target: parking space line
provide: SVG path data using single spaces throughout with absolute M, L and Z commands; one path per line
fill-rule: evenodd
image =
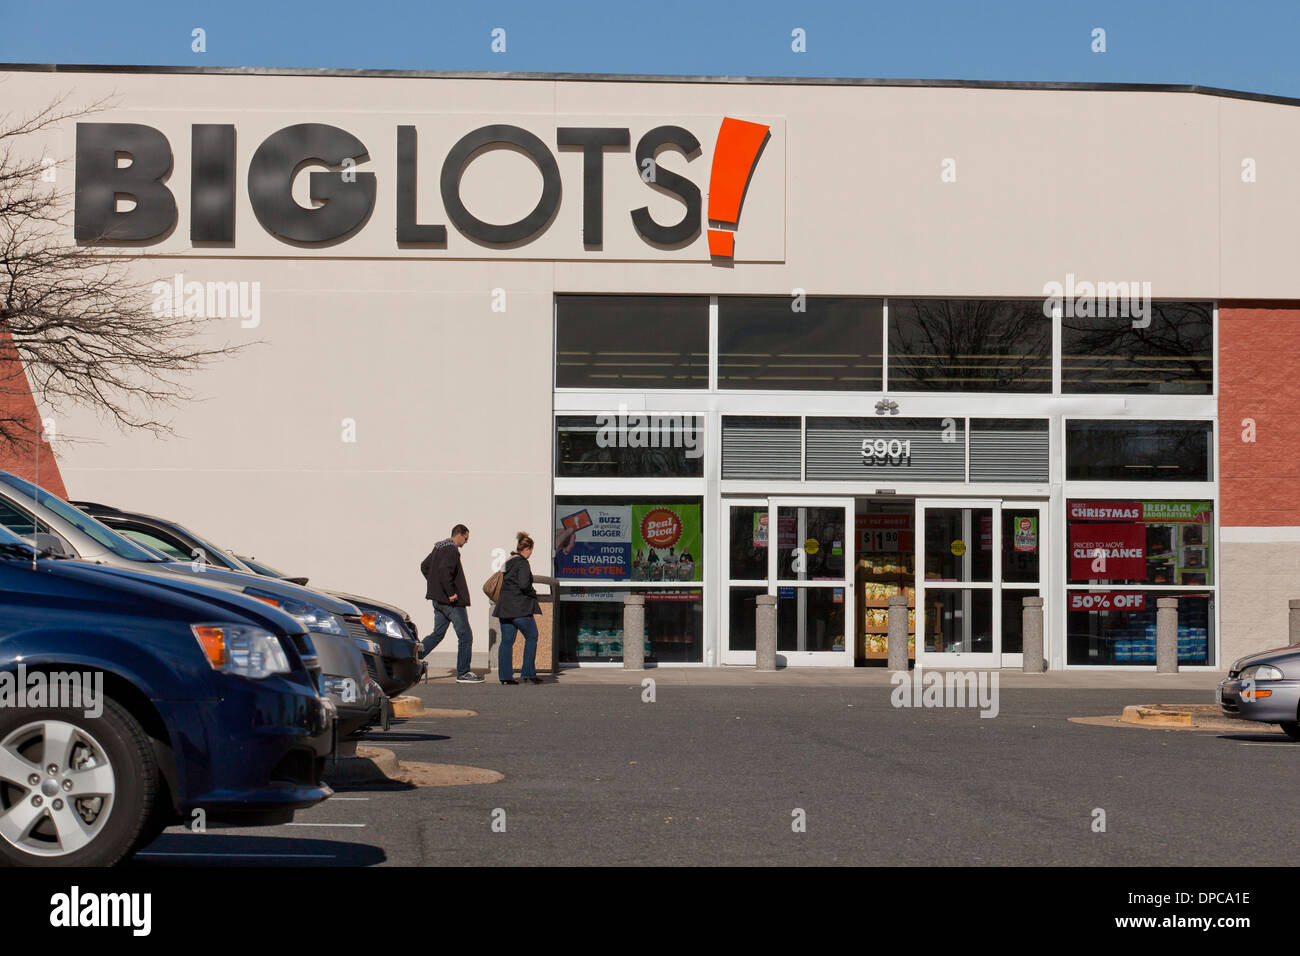
M 336 859 L 335 855 L 327 854 L 231 853 L 179 852 L 157 851 L 143 851 L 133 855 L 137 857 L 192 857 L 229 858 L 304 859 Z
M 367 824 L 349 823 L 306 823 L 293 822 L 284 825 L 294 827 L 326 827 L 349 828 L 365 828 Z
M 332 801 L 367 801 L 371 798 L 365 797 L 346 797 L 334 796 L 328 799 Z
M 1237 741 L 1238 744 L 1244 746 L 1271 747 L 1285 747 L 1296 746 L 1288 741 L 1268 742 Z

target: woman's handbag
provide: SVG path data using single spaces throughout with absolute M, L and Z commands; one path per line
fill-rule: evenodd
M 502 589 L 504 576 L 503 571 L 496 571 L 487 579 L 483 586 L 483 592 L 493 604 L 499 603 L 500 594 Z

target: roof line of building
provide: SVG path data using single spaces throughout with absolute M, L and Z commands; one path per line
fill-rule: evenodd
M 762 85 L 791 85 L 968 88 L 972 89 L 1187 93 L 1296 106 L 1300 106 L 1300 98 L 1187 84 L 1044 81 L 1009 81 L 885 78 L 798 77 L 512 72 L 424 70 L 194 66 L 0 63 L 0 72 L 21 72 L 149 74 L 184 74 L 414 78 L 643 83 L 688 83 Z

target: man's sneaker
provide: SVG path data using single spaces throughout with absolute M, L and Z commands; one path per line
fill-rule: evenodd
M 485 678 L 471 671 L 457 677 L 456 681 L 460 683 L 483 683 Z

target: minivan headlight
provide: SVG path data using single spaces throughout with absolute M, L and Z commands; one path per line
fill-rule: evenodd
M 285 598 L 254 587 L 248 587 L 243 593 L 276 607 L 295 618 L 308 631 L 340 635 L 346 634 L 343 624 L 335 615 L 321 607 L 291 598 Z
M 216 670 L 252 679 L 262 679 L 272 675 L 291 672 L 289 659 L 277 636 L 260 628 L 234 624 L 194 624 L 191 629 L 211 667 Z

